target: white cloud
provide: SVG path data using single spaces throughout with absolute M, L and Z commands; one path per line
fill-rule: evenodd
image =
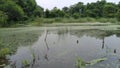
M 78 2 L 82 2 L 86 4 L 86 3 L 91 2 L 96 2 L 98 0 L 36 0 L 37 4 L 41 6 L 46 9 L 49 8 L 47 9 L 52 9 L 53 7 L 57 7 L 61 9 L 62 8 L 65 6 L 67 6 L 67 7 L 74 4 Z M 106 0 L 109 2 L 118 3 L 120 1 L 118 0 Z

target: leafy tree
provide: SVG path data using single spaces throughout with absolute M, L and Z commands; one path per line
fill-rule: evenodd
M 8 18 L 8 16 L 6 15 L 7 14 L 2 11 L 0 11 L 0 26 L 3 27 L 1 26 L 6 26 Z
M 106 3 L 108 4 L 105 4 L 103 11 L 104 17 L 112 18 L 116 16 L 115 15 L 117 12 L 117 6 L 115 4 L 111 3 Z
M 55 17 L 64 17 L 64 12 L 59 9 L 56 7 L 55 7 L 51 10 L 50 15 L 52 18 Z
M 69 8 L 67 7 L 63 7 L 62 10 L 64 14 L 64 17 L 69 18 L 70 17 Z
M 38 7 L 36 3 L 35 0 L 0 0 L 0 11 L 3 11 L 1 12 L 0 13 L 0 15 L 3 17 L 0 19 L 2 23 L 6 23 L 5 22 L 7 23 L 3 25 L 9 25 L 19 23 L 16 21 L 24 21 L 30 19 L 32 17 L 38 17 L 36 16 L 42 17 L 43 13 L 43 7 L 42 9 L 39 5 Z M 4 17 L 4 21 L 3 19 Z
M 15 21 L 22 20 L 23 16 L 24 18 L 24 13 L 21 7 L 19 6 L 11 0 L 0 0 L 1 4 L 0 5 L 0 10 L 4 11 L 8 16 L 8 20 L 11 21 Z
M 103 6 L 98 6 L 98 4 L 97 3 L 93 3 L 89 4 L 89 2 L 86 6 L 86 13 L 85 13 L 87 17 L 93 17 L 94 18 L 99 17 L 100 13 L 101 13 L 99 8 Z
M 16 2 L 16 4 L 17 4 L 21 7 L 22 7 L 23 10 L 28 17 L 33 16 L 34 16 L 34 10 L 35 10 L 37 5 L 36 4 L 35 0 L 12 0 Z M 37 7 L 37 9 L 38 9 L 38 8 Z
M 73 18 L 78 19 L 79 17 L 79 13 L 74 13 L 73 16 Z
M 59 10 L 58 9 L 56 13 L 58 14 L 58 17 L 64 17 L 65 13 L 63 11 Z
M 50 18 L 50 12 L 47 8 L 44 14 L 45 19 L 46 18 Z
M 69 8 L 67 7 L 63 7 L 62 10 L 63 12 L 68 13 L 69 12 Z
M 72 17 L 72 14 L 77 13 L 79 13 L 79 16 L 83 16 L 81 15 L 84 14 L 85 7 L 82 2 L 80 2 L 74 5 L 70 6 L 69 11 L 69 12 L 71 15 Z
M 100 0 L 102 1 L 97 1 L 95 5 L 95 9 L 92 11 L 95 12 L 95 17 L 103 17 L 103 10 L 105 3 L 106 5 L 106 0 Z
M 36 9 L 34 11 L 34 16 L 37 17 L 35 16 L 42 17 L 44 12 L 43 13 L 43 8 L 39 7 L 41 6 L 36 6 Z
M 120 8 L 117 12 L 117 18 L 119 22 L 120 20 Z
M 57 11 L 58 13 L 58 9 L 59 8 L 55 7 L 51 10 L 51 17 L 58 17 Z
M 77 14 L 78 12 L 81 16 L 82 13 L 84 13 L 84 6 L 82 2 L 78 2 L 76 5 L 74 10 L 75 10 Z

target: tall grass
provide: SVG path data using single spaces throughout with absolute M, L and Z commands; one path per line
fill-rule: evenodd
M 106 23 L 110 22 L 108 23 L 119 23 L 119 21 L 115 18 L 100 18 L 96 20 L 99 22 Z
M 104 23 L 112 23 L 119 24 L 119 21 L 115 18 L 93 18 L 87 17 L 85 18 L 80 18 L 76 19 L 72 18 L 37 18 L 33 21 L 30 23 L 29 24 L 31 25 L 40 26 L 44 24 L 48 24 L 57 23 L 93 23 L 97 22 Z

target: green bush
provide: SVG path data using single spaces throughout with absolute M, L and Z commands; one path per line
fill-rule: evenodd
M 79 13 L 74 13 L 73 16 L 73 18 L 78 19 L 79 17 Z
M 104 18 L 100 18 L 96 20 L 98 20 L 98 22 L 104 23 L 108 22 L 108 19 Z
M 22 19 L 24 16 L 24 12 L 22 8 L 14 2 L 11 0 L 1 0 L 0 2 L 2 2 L 0 5 L 0 10 L 4 11 L 8 16 L 9 21 L 15 21 L 22 20 Z

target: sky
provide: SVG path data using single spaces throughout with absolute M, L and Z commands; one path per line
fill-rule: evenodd
M 50 10 L 54 7 L 56 7 L 60 9 L 62 9 L 64 6 L 69 7 L 71 5 L 73 5 L 79 2 L 84 2 L 82 3 L 87 4 L 89 1 L 89 3 L 99 1 L 97 0 L 36 0 L 37 4 L 45 9 L 49 9 Z M 106 0 L 107 2 L 111 2 L 116 3 L 120 2 L 120 0 Z

